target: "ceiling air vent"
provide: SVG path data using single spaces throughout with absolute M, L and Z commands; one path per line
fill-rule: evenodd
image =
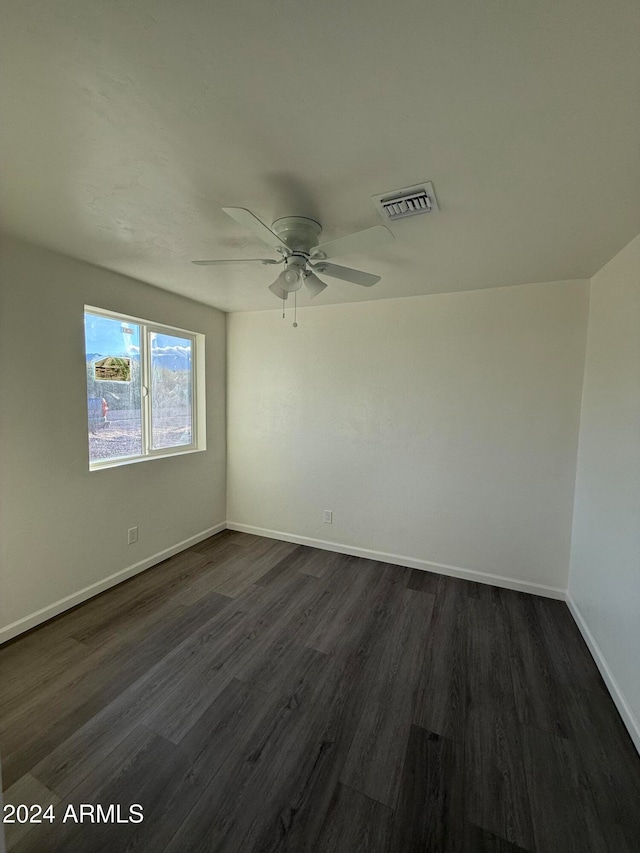
M 372 197 L 374 204 L 385 221 L 392 221 L 411 216 L 437 211 L 438 207 L 432 183 L 428 182 L 424 184 L 396 190 Z

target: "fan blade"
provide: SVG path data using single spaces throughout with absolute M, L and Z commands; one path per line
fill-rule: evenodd
M 229 216 L 273 249 L 282 249 L 286 250 L 286 254 L 291 254 L 287 244 L 283 241 L 249 210 L 242 208 L 229 208 L 223 207 L 222 210 Z
M 277 298 L 286 300 L 288 297 L 288 292 L 282 288 L 280 283 L 278 280 L 269 286 L 269 288 L 274 294 Z
M 283 263 L 284 259 L 278 261 L 271 259 L 223 259 L 221 260 L 193 260 L 192 263 L 196 265 L 201 265 L 205 266 L 212 265 L 236 264 L 239 263 L 261 263 L 267 265 Z
M 377 247 L 386 243 L 392 242 L 396 239 L 390 230 L 383 226 L 379 225 L 319 245 L 313 249 L 311 255 L 312 259 L 337 257 L 342 255 L 356 253 Z
M 323 282 L 313 273 L 307 273 L 304 280 L 306 286 L 312 299 L 321 293 L 328 286 Z
M 311 266 L 316 272 L 356 284 L 368 287 L 375 285 L 381 280 L 381 277 L 361 271 L 329 263 L 323 261 L 317 264 Z

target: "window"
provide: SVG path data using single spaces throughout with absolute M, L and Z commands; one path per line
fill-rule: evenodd
M 94 469 L 204 449 L 204 339 L 203 335 L 85 306 L 85 343 L 88 417 L 89 467 Z

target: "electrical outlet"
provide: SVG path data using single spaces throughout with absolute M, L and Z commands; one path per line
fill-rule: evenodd
M 136 543 L 138 540 L 138 526 L 128 529 L 128 544 L 130 545 Z
M 324 523 L 331 524 L 332 524 L 332 511 L 330 510 L 325 510 L 323 514 L 323 517 Z

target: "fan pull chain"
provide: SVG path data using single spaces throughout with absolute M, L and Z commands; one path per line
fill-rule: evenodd
M 285 298 L 283 297 L 282 301 L 283 311 L 282 318 L 285 319 Z
M 297 291 L 294 291 L 294 317 L 293 328 L 297 328 L 298 324 L 297 323 Z

